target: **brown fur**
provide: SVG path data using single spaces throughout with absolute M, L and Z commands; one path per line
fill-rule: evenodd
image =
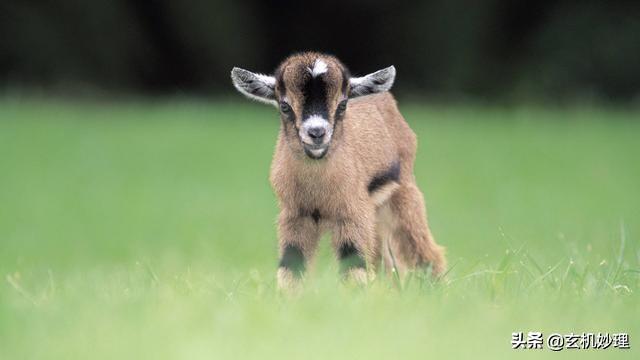
M 305 158 L 300 151 L 291 151 L 299 141 L 287 134 L 285 126 L 281 129 L 272 163 L 270 180 L 278 197 L 281 209 L 278 223 L 281 253 L 287 245 L 293 244 L 301 248 L 307 261 L 313 257 L 320 235 L 325 231 L 331 231 L 333 235 L 332 245 L 336 250 L 346 241 L 355 241 L 365 260 L 371 274 L 383 255 L 387 270 L 392 266 L 389 251 L 390 247 L 397 266 L 401 270 L 431 263 L 435 274 L 441 274 L 446 266 L 442 248 L 435 243 L 427 224 L 425 207 L 422 194 L 416 185 L 413 170 L 417 144 L 416 137 L 400 113 L 392 95 L 387 92 L 360 97 L 349 101 L 348 109 L 335 134 L 330 152 L 325 160 L 317 161 Z M 386 186 L 391 190 L 380 199 L 374 200 L 367 190 L 368 183 L 376 174 L 386 169 L 397 159 L 401 165 L 400 178 L 397 184 L 389 184 L 375 193 L 384 192 Z M 297 76 L 286 89 L 295 88 L 295 81 L 299 81 L 300 72 L 293 72 L 291 64 L 302 60 L 307 67 L 317 56 L 307 54 L 299 58 L 291 59 L 282 64 L 284 73 L 290 71 Z M 279 279 L 282 286 L 291 281 L 291 275 L 281 269 Z M 308 213 L 317 209 L 320 215 L 318 224 Z M 341 84 L 341 79 L 332 72 L 334 83 Z M 339 84 L 333 88 L 333 97 L 337 99 Z M 299 99 L 299 94 L 294 94 L 289 99 Z M 327 61 L 331 66 L 340 63 Z M 296 104 L 293 109 L 299 109 L 300 105 Z
M 278 223 L 280 258 L 286 257 L 285 252 L 292 248 L 299 249 L 307 265 L 312 261 L 320 236 L 325 232 L 332 232 L 332 245 L 338 255 L 353 252 L 364 260 L 365 266 L 353 266 L 345 269 L 345 276 L 364 282 L 376 272 L 377 265 L 383 262 L 388 271 L 393 267 L 402 272 L 431 264 L 434 275 L 442 274 L 446 266 L 443 248 L 435 242 L 428 226 L 423 196 L 416 184 L 413 171 L 417 145 L 416 137 L 398 110 L 395 99 L 388 91 L 349 99 L 347 109 L 341 119 L 335 115 L 339 102 L 349 97 L 348 72 L 338 60 L 330 56 L 316 53 L 304 53 L 290 57 L 282 63 L 275 73 L 276 84 L 275 91 L 277 101 L 287 100 L 296 115 L 294 123 L 282 115 L 282 122 L 272 163 L 270 179 L 281 208 Z M 304 105 L 304 96 L 300 89 L 310 75 L 308 70 L 319 57 L 329 66 L 324 78 L 327 85 L 328 120 L 334 128 L 330 146 L 324 158 L 317 160 L 306 156 L 297 133 L 302 121 L 300 114 Z M 372 179 L 399 163 L 400 171 L 398 181 L 388 181 L 371 193 L 368 188 Z M 278 271 L 279 287 L 291 287 L 298 283 L 299 278 L 288 266 L 281 266 Z

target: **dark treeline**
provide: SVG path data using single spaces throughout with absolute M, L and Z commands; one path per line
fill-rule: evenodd
M 535 98 L 552 99 L 595 98 L 619 101 L 637 100 L 640 95 L 640 1 L 560 0 L 556 1 L 488 0 L 385 1 L 371 0 L 306 2 L 302 1 L 221 0 L 0 0 L 0 84 L 3 88 L 32 87 L 58 89 L 68 87 L 90 87 L 117 92 L 121 91 L 144 94 L 170 94 L 174 93 L 215 94 L 230 91 L 229 70 L 235 65 L 262 72 L 270 72 L 287 53 L 314 48 L 337 55 L 356 73 L 365 73 L 394 63 L 398 70 L 398 91 L 441 97 L 469 97 L 485 99 Z

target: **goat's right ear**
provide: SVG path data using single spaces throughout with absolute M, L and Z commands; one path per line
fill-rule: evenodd
M 276 81 L 273 76 L 258 74 L 236 67 L 234 67 L 231 72 L 231 77 L 233 84 L 237 90 L 249 98 L 255 100 L 276 106 L 278 105 L 275 94 L 275 85 Z

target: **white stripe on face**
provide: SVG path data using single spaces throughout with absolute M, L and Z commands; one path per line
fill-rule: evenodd
M 313 77 L 316 77 L 327 72 L 328 70 L 327 64 L 322 60 L 320 59 L 316 59 L 314 63 L 314 64 L 313 68 L 308 68 L 309 72 L 311 73 Z
M 324 128 L 325 132 L 323 144 L 327 144 L 331 139 L 333 130 L 331 124 L 327 120 L 322 117 L 318 115 L 312 115 L 304 120 L 301 128 L 299 132 L 299 135 L 302 141 L 310 145 L 314 144 L 313 140 L 308 134 L 309 129 L 316 128 Z

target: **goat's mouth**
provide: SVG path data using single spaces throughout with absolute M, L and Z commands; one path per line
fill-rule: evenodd
M 302 142 L 304 143 L 302 143 L 305 154 L 309 157 L 313 159 L 320 159 L 324 157 L 327 152 L 329 146 L 328 144 L 314 145 L 309 144 Z

